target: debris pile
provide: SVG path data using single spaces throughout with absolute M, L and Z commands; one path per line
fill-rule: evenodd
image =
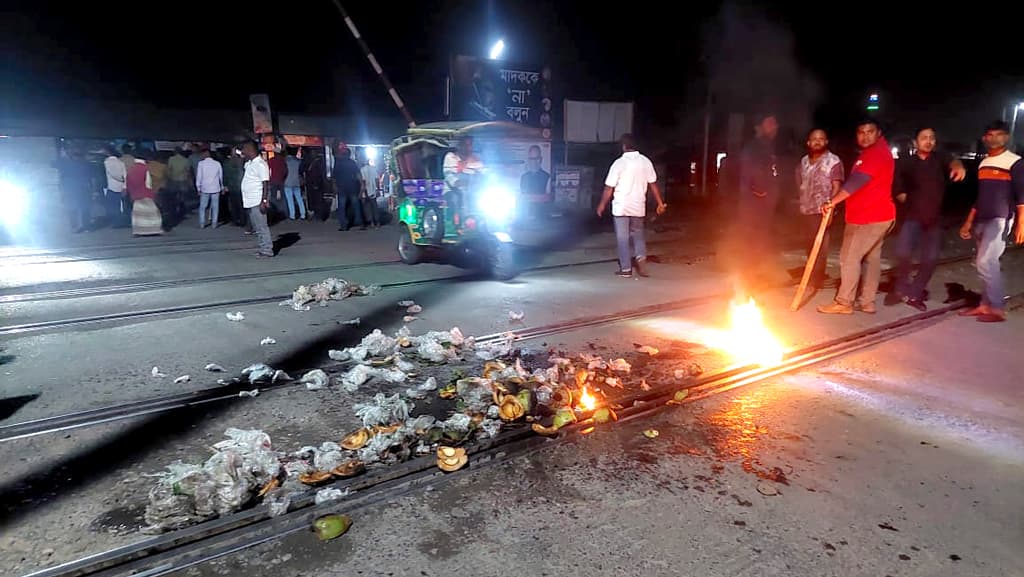
M 343 300 L 352 296 L 369 296 L 379 291 L 380 287 L 373 285 L 361 285 L 337 278 L 328 278 L 323 281 L 308 285 L 301 285 L 294 290 L 291 298 L 280 303 L 281 306 L 289 306 L 297 311 L 310 311 L 309 303 L 315 302 L 322 307 L 327 307 L 330 300 Z

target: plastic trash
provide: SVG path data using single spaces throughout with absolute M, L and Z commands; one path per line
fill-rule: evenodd
M 208 363 L 203 369 L 210 372 L 223 372 L 225 368 L 215 363 Z
M 240 391 L 238 396 L 241 398 L 247 398 L 245 397 L 256 398 L 259 394 L 259 389 L 254 389 L 250 391 Z
M 268 514 L 272 517 L 277 517 L 287 513 L 291 503 L 291 495 L 283 488 L 278 488 L 271 491 L 263 498 L 268 507 Z
M 322 369 L 315 369 L 308 372 L 300 378 L 300 383 L 305 383 L 307 390 L 318 390 L 326 387 L 329 383 L 329 377 Z
M 401 371 L 405 373 L 410 373 L 416 371 L 416 365 L 413 363 L 405 360 L 400 354 L 396 356 L 394 363 L 396 368 Z
M 410 323 L 415 321 L 419 319 L 418 318 L 417 316 L 408 315 L 403 317 L 403 322 L 406 323 Z
M 406 313 L 413 315 L 421 313 L 423 311 L 423 307 L 417 304 L 413 304 L 407 308 Z
M 389 425 L 406 421 L 410 413 L 411 407 L 398 393 L 389 397 L 378 392 L 370 402 L 354 404 L 355 414 L 362 422 L 364 426 L 368 428 L 378 425 Z
M 369 355 L 375 357 L 383 357 L 393 353 L 398 343 L 397 339 L 388 336 L 382 333 L 381 329 L 375 329 L 361 341 L 360 346 L 365 348 Z
M 488 418 L 480 422 L 479 427 L 485 437 L 492 438 L 496 436 L 500 431 L 502 424 L 500 420 Z
M 348 496 L 349 492 L 348 489 L 344 490 L 329 487 L 319 490 L 316 494 L 314 501 L 316 505 L 319 505 L 326 502 L 343 499 Z
M 415 305 L 415 302 L 411 300 L 404 300 L 397 303 L 399 307 L 406 308 L 410 307 Z
M 621 372 L 628 373 L 631 371 L 631 366 L 628 362 L 621 358 L 617 358 L 612 361 L 609 365 L 610 370 L 617 372 Z
M 253 383 L 272 378 L 275 372 L 272 368 L 264 364 L 260 363 L 249 366 L 242 370 L 242 375 L 248 378 L 248 382 Z
M 182 375 L 174 379 L 174 384 L 181 384 L 190 381 L 190 375 L 185 374 L 187 375 Z
M 349 326 L 361 326 L 361 318 L 357 317 L 346 321 L 338 321 L 338 325 Z
M 637 348 L 637 352 L 641 354 L 647 354 L 651 356 L 655 356 L 659 354 L 660 350 L 655 347 L 644 345 Z
M 277 341 L 271 337 L 267 337 L 263 338 L 260 342 L 261 347 L 262 346 L 267 346 L 277 344 Z
M 285 382 L 293 380 L 289 374 L 282 370 L 276 370 L 271 380 L 272 383 Z
M 416 354 L 422 359 L 430 362 L 441 363 L 448 361 L 451 357 L 449 355 L 449 350 L 445 348 L 442 344 L 435 340 L 423 340 L 417 349 Z
M 166 377 L 167 375 L 161 372 L 157 366 L 154 366 L 151 371 L 151 375 L 154 377 Z
M 352 393 L 357 391 L 359 387 L 369 380 L 372 376 L 373 372 L 371 368 L 365 365 L 357 365 L 342 377 L 342 386 L 346 392 Z
M 521 311 L 509 311 L 508 315 L 511 322 L 521 322 L 525 317 L 525 313 Z
M 246 318 L 242 312 L 230 312 L 225 315 L 229 321 L 239 322 L 244 320 Z
M 349 360 L 351 358 L 348 349 L 342 350 L 338 350 L 332 349 L 328 351 L 328 357 L 332 360 L 340 362 L 344 362 Z

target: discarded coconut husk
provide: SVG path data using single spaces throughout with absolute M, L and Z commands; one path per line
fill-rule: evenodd
M 553 426 L 549 427 L 546 427 L 539 423 L 533 423 L 531 428 L 535 433 L 547 436 L 555 436 L 558 432 L 558 428 Z
M 402 426 L 401 424 L 391 424 L 393 425 L 383 426 L 378 425 L 373 427 L 373 432 L 376 434 L 390 434 L 395 432 L 399 430 Z
M 601 424 L 611 421 L 617 421 L 617 415 L 610 408 L 604 407 L 600 407 L 594 411 L 592 417 L 595 422 Z
M 345 437 L 340 444 L 341 447 L 347 450 L 358 450 L 365 446 L 372 435 L 368 429 L 362 428 Z
M 457 389 L 454 383 L 445 386 L 439 390 L 438 394 L 440 398 L 445 399 L 451 399 L 457 396 Z
M 317 518 L 313 523 L 313 530 L 321 541 L 328 541 L 343 535 L 352 526 L 352 520 L 348 515 L 332 514 Z
M 262 498 L 268 494 L 272 490 L 280 486 L 280 482 L 278 478 L 274 478 L 269 481 L 262 487 L 258 493 L 258 497 Z
M 499 376 L 501 372 L 505 370 L 506 366 L 499 361 L 487 361 L 484 366 L 483 373 L 484 378 L 493 380 Z
M 355 476 L 365 471 L 365 465 L 361 460 L 353 459 L 345 462 L 331 470 L 331 474 L 337 477 L 345 478 Z
M 303 474 L 299 476 L 299 481 L 308 485 L 317 485 L 326 482 L 332 478 L 332 474 L 327 471 L 315 471 Z
M 452 447 L 442 446 L 437 449 L 437 464 L 439 468 L 446 472 L 453 472 L 463 467 L 469 461 L 465 449 Z
M 499 407 L 499 415 L 503 421 L 514 421 L 522 417 L 525 413 L 525 409 L 516 396 L 512 395 L 505 395 Z
M 576 416 L 572 409 L 566 408 L 561 408 L 555 415 L 553 421 L 553 425 L 556 429 L 576 422 Z

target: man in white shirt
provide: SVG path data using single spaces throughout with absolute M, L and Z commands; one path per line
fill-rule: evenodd
M 649 276 L 645 270 L 646 258 L 646 247 L 644 235 L 644 221 L 646 214 L 646 201 L 648 188 L 653 193 L 657 202 L 657 211 L 659 215 L 664 213 L 666 206 L 657 183 L 657 177 L 653 165 L 649 159 L 636 150 L 635 140 L 631 134 L 624 134 L 621 139 L 623 155 L 612 164 L 605 182 L 604 192 L 597 210 L 598 217 L 602 217 L 610 200 L 612 205 L 612 212 L 618 247 L 619 269 L 617 275 L 623 278 L 632 278 L 634 266 L 638 275 L 644 277 Z M 631 262 L 630 240 L 633 241 L 633 254 L 635 259 Z
M 107 218 L 111 226 L 116 227 L 126 226 L 125 218 L 126 214 L 122 205 L 126 200 L 126 168 L 113 146 L 107 146 L 106 151 L 108 155 L 104 162 L 104 167 L 106 175 L 106 186 L 104 192 Z
M 206 220 L 207 210 L 209 207 L 211 217 L 210 222 L 213 228 L 217 228 L 219 220 L 219 213 L 220 195 L 224 192 L 223 179 L 223 172 L 221 164 L 211 156 L 209 148 L 203 148 L 200 154 L 202 158 L 196 168 L 196 187 L 200 196 L 199 221 L 199 229 L 206 228 Z
M 378 172 L 373 159 L 367 159 L 359 171 L 361 175 L 365 192 L 363 199 L 363 213 L 364 217 L 374 228 L 380 228 L 380 221 L 377 204 L 377 199 L 379 195 L 378 186 L 379 179 Z
M 266 215 L 269 204 L 269 188 L 270 172 L 268 164 L 260 155 L 256 143 L 248 140 L 242 147 L 242 154 L 245 161 L 244 172 L 241 184 L 241 190 L 243 206 L 248 212 L 250 221 L 253 231 L 258 237 L 259 250 L 256 258 L 266 258 L 274 256 L 272 241 Z

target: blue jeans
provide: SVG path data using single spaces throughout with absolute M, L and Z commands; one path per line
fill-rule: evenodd
M 646 246 L 644 232 L 644 217 L 614 216 L 613 220 L 617 243 L 620 271 L 632 271 L 632 264 L 630 246 L 631 239 L 633 244 L 633 255 L 639 261 L 646 260 Z
M 287 205 L 288 217 L 293 220 L 295 219 L 295 210 L 293 207 L 293 202 L 298 208 L 301 220 L 306 218 L 306 211 L 300 187 L 296 186 L 286 186 L 284 190 Z
M 211 217 L 210 221 L 214 229 L 218 226 L 219 218 L 219 213 L 220 195 L 216 193 L 200 193 L 199 221 L 199 227 L 204 228 L 206 221 L 207 208 L 210 208 Z
M 897 244 L 896 290 L 900 295 L 914 299 L 923 300 L 925 290 L 933 275 L 936 268 L 941 249 L 943 229 L 937 222 L 928 227 L 917 221 L 909 220 L 904 223 L 900 232 Z M 919 266 L 916 276 L 911 280 L 911 262 L 916 249 L 920 251 L 920 259 Z
M 351 227 L 348 219 L 347 210 L 350 205 L 353 207 L 353 223 L 357 222 L 361 223 L 361 226 L 365 226 L 365 222 L 362 211 L 362 204 L 361 200 L 358 196 L 342 194 L 338 196 L 338 202 L 337 215 L 340 228 L 346 230 Z
M 1005 295 L 1000 266 L 1000 259 L 1005 249 L 1008 232 L 1008 218 L 997 218 L 978 221 L 974 223 L 972 234 L 976 240 L 977 247 L 976 262 L 976 268 L 983 284 L 981 304 L 996 310 L 1002 310 L 1004 306 L 1004 299 Z

